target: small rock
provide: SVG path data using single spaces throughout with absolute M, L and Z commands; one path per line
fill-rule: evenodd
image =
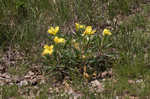
M 5 83 L 4 82 L 0 80 L 0 86 L 3 86 Z
M 140 83 L 144 81 L 141 79 L 138 80 L 136 80 L 136 83 Z
M 101 76 L 103 78 L 109 73 L 105 71 L 105 72 L 102 73 Z
M 9 85 L 13 85 L 15 84 L 11 82 L 10 84 L 9 82 Z
M 32 77 L 28 75 L 27 75 L 23 77 L 25 77 L 25 79 L 30 79 Z
M 0 77 L 0 80 L 4 80 L 5 78 L 4 77 Z
M 6 70 L 6 68 L 1 66 L 0 66 L 0 73 L 4 73 Z
M 10 79 L 5 79 L 5 81 L 7 84 L 11 83 L 12 80 Z
M 2 75 L 2 76 L 8 79 L 10 78 L 9 74 L 5 73 L 3 74 Z
M 95 80 L 91 82 L 91 83 L 94 88 L 95 86 L 97 90 L 95 91 L 100 92 L 102 92 L 104 90 L 103 85 L 97 80 Z
M 128 80 L 129 85 L 130 84 L 134 84 L 136 82 L 133 80 Z
M 33 76 L 34 74 L 34 72 L 30 71 L 29 70 L 28 75 Z
M 20 82 L 18 85 L 20 86 L 24 86 L 28 85 L 28 82 L 25 80 L 21 81 Z
M 45 84 L 45 80 L 41 80 L 40 83 L 41 84 Z
M 37 79 L 35 78 L 31 80 L 30 81 L 33 86 L 37 84 Z

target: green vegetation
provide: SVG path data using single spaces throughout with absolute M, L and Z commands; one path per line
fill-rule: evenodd
M 41 99 L 48 99 L 49 97 L 56 98 L 64 98 L 74 97 L 80 94 L 82 99 L 89 97 L 92 99 L 105 99 L 123 98 L 127 99 L 136 98 L 136 97 L 141 99 L 149 97 L 150 91 L 149 92 L 150 87 L 149 83 L 150 79 L 150 72 L 149 68 L 150 62 L 150 45 L 149 47 L 150 39 L 150 2 L 146 0 L 71 0 L 0 0 L 0 81 L 0 98 L 5 99 L 11 98 L 20 99 L 32 98 Z M 92 84 L 91 82 L 97 80 L 102 86 L 97 88 L 104 89 L 98 93 L 96 88 L 91 88 Z M 105 76 L 102 74 L 107 73 Z

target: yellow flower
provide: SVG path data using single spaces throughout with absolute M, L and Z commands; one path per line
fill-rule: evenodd
M 52 46 L 45 45 L 44 47 L 44 51 L 42 52 L 42 56 L 43 56 L 47 54 L 51 55 L 53 52 L 53 47 L 55 46 L 51 45 Z
M 90 35 L 91 35 L 95 33 L 96 31 L 97 30 L 92 30 L 92 26 L 87 26 L 83 34 L 83 35 L 87 35 L 85 34 Z
M 103 36 L 107 35 L 111 35 L 113 34 L 109 31 L 111 30 L 105 29 L 103 31 Z
M 55 35 L 56 35 L 56 34 L 59 30 L 59 29 L 58 25 L 57 27 L 53 28 L 55 27 L 50 27 L 50 29 L 48 29 L 48 33 Z
M 78 23 L 75 23 L 76 31 L 79 31 L 79 29 L 84 29 L 85 27 L 85 25 L 82 25 Z
M 54 39 L 54 42 L 57 43 L 65 43 L 65 39 L 63 38 L 58 38 L 57 35 Z

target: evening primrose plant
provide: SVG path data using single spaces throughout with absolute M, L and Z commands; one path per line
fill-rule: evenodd
M 54 27 L 50 27 L 48 30 L 51 45 L 45 45 L 42 54 L 43 57 L 46 57 L 47 62 L 48 66 L 50 69 L 50 71 L 60 71 L 58 72 L 62 74 L 60 75 L 69 75 L 73 73 L 78 73 L 82 74 L 83 72 L 83 76 L 86 78 L 90 78 L 91 76 L 89 75 L 92 75 L 103 71 L 107 69 L 107 66 L 109 66 L 111 62 L 111 57 L 109 57 L 103 53 L 102 49 L 104 45 L 106 35 L 107 36 L 111 36 L 112 34 L 109 29 L 104 29 L 101 36 L 98 32 L 94 27 L 90 26 L 83 25 L 79 23 L 75 23 L 75 28 L 74 33 L 70 34 L 69 36 L 64 33 L 61 33 L 59 30 L 59 26 Z
M 112 34 L 109 29 L 104 29 L 102 33 L 103 37 L 102 38 L 100 47 L 103 52 L 104 44 L 104 43 L 108 41 L 107 37 L 112 35 Z M 111 45 L 111 43 L 109 43 L 105 45 L 107 46 L 107 47 Z

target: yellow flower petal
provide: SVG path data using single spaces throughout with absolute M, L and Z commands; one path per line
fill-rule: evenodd
M 54 42 L 57 43 L 65 43 L 65 39 L 63 38 L 58 38 L 57 35 L 54 39 Z
M 53 47 L 55 46 L 51 45 L 51 46 L 46 45 L 45 44 L 44 49 L 42 53 L 42 57 L 43 56 L 47 54 L 51 55 L 53 52 Z
M 55 27 L 50 27 L 50 29 L 48 29 L 48 33 L 50 34 L 57 35 L 55 34 L 59 31 L 59 27 L 57 26 L 58 27 L 53 28 Z
M 77 23 L 75 23 L 76 31 L 80 30 L 79 29 L 79 24 Z
M 103 36 L 107 35 L 111 35 L 113 34 L 109 31 L 111 30 L 105 29 L 103 31 Z
M 50 47 L 48 45 L 44 45 L 44 49 L 48 49 Z
M 59 30 L 59 27 L 57 27 L 59 26 L 55 27 L 55 32 L 56 34 Z
M 52 34 L 53 32 L 52 28 L 50 28 L 49 30 L 48 28 L 48 33 Z
M 78 23 L 75 23 L 76 32 L 77 31 L 79 31 L 79 29 L 84 29 L 85 27 L 85 25 L 82 25 Z
M 90 35 L 95 33 L 96 31 L 97 30 L 92 30 L 92 26 L 87 26 L 83 34 L 86 35 L 84 34 Z
M 96 31 L 97 30 L 92 30 L 91 34 L 94 34 Z
M 85 25 L 80 25 L 79 27 L 80 29 L 84 29 L 85 27 Z
M 53 49 L 54 46 L 52 45 L 48 47 L 50 48 L 48 49 Z

